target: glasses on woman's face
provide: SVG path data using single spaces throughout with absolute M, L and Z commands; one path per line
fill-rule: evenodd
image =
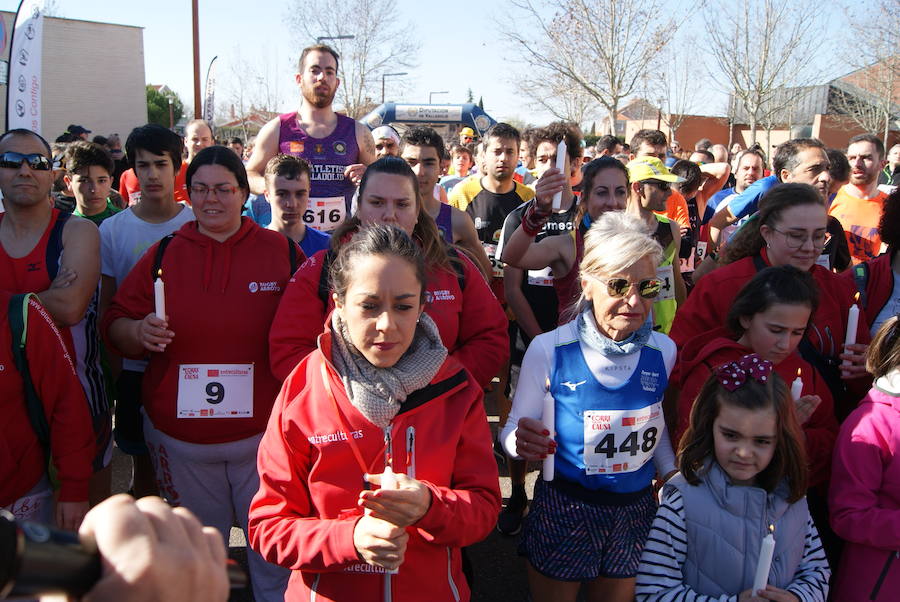
M 817 230 L 809 234 L 804 231 L 783 231 L 773 228 L 771 229 L 784 236 L 787 247 L 791 249 L 799 249 L 805 244 L 807 240 L 811 240 L 814 247 L 819 249 L 823 249 L 831 235 L 826 230 Z
M 226 197 L 235 193 L 238 187 L 227 184 L 218 184 L 211 187 L 204 184 L 192 184 L 190 188 L 191 196 L 196 196 L 202 198 L 207 198 L 211 191 L 216 198 L 221 198 Z
M 634 284 L 636 285 L 639 295 L 645 299 L 652 299 L 658 296 L 661 290 L 662 282 L 659 278 L 650 278 L 642 280 L 639 282 L 631 282 L 624 278 L 613 278 L 606 280 L 607 293 L 610 297 L 617 298 L 621 298 L 628 294 Z

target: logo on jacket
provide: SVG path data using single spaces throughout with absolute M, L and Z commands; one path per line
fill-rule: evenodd
M 259 290 L 259 286 L 257 282 L 250 282 L 248 286 L 249 292 L 251 293 L 255 293 Z
M 656 392 L 659 384 L 659 373 L 643 370 L 641 370 L 640 380 L 642 389 L 648 392 Z
M 562 382 L 561 384 L 569 388 L 571 392 L 575 392 L 577 388 L 581 385 L 586 383 L 586 379 L 576 383 L 569 382 L 571 381 Z
M 333 149 L 336 154 L 341 155 L 345 155 L 347 150 L 346 142 L 341 141 L 336 141 L 333 145 Z
M 264 292 L 280 292 L 281 288 L 277 281 L 272 281 L 268 282 L 249 282 L 248 288 L 251 293 L 256 293 L 257 291 Z
M 303 141 L 290 141 L 289 146 L 289 152 L 292 154 L 303 154 L 305 146 Z
M 318 143 L 316 144 L 315 145 L 315 154 L 324 154 L 324 148 L 323 144 L 319 143 Z

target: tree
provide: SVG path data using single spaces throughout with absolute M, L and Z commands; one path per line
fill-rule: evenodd
M 148 122 L 158 124 L 168 128 L 174 123 L 178 123 L 184 115 L 184 106 L 181 100 L 176 93 L 169 91 L 165 94 L 161 92 L 151 85 L 147 85 L 146 90 Z M 170 123 L 169 100 L 172 99 L 172 120 Z
M 647 74 L 648 67 L 678 28 L 679 22 L 665 16 L 674 11 L 667 11 L 662 0 L 513 0 L 514 9 L 508 14 L 520 15 L 518 19 L 511 18 L 503 34 L 519 54 L 520 60 L 527 66 L 529 78 L 545 78 L 558 74 L 567 83 L 568 93 L 578 89 L 597 101 L 609 114 L 609 128 L 614 128 L 619 107 L 623 100 L 633 93 L 641 78 Z M 691 10 L 683 10 L 681 14 L 690 15 Z
M 400 72 L 414 67 L 413 57 L 417 55 L 419 47 L 412 25 L 397 18 L 403 12 L 396 7 L 396 0 L 349 0 L 345 2 L 330 0 L 293 0 L 286 16 L 291 31 L 298 32 L 294 40 L 302 47 L 313 44 L 319 37 L 355 36 L 351 39 L 322 40 L 334 48 L 340 56 L 339 73 L 341 81 L 336 98 L 350 117 L 361 118 L 380 96 L 383 74 L 387 72 Z M 397 78 L 390 78 L 396 84 Z
M 468 89 L 467 87 L 466 103 L 474 103 L 474 98 L 473 91 L 471 87 L 469 87 Z
M 737 114 L 745 117 L 750 128 L 751 144 L 755 143 L 758 126 L 762 120 L 771 120 L 773 112 L 778 109 L 776 99 L 785 89 L 811 84 L 816 75 L 810 67 L 822 44 L 821 5 L 813 0 L 798 0 L 794 2 L 781 2 L 774 0 L 747 0 L 737 3 L 727 0 L 712 0 L 705 11 L 707 42 L 706 46 L 720 71 L 714 75 L 714 80 L 726 82 L 735 100 Z
M 526 95 L 532 98 L 536 107 L 547 111 L 557 119 L 574 122 L 580 126 L 596 114 L 598 106 L 597 101 L 581 88 L 572 88 L 567 80 L 558 73 L 548 81 L 530 78 L 518 81 L 518 87 Z
M 661 119 L 669 131 L 669 141 L 677 139 L 677 131 L 688 115 L 692 115 L 695 108 L 698 91 L 704 88 L 705 81 L 702 70 L 697 68 L 696 58 L 693 52 L 684 52 L 685 48 L 698 48 L 697 40 L 686 37 L 682 42 L 665 47 L 654 62 L 653 72 L 659 75 L 649 81 L 653 87 L 650 96 L 660 99 Z
M 276 112 L 280 105 L 281 82 L 283 78 L 278 68 L 278 55 L 271 53 L 267 47 L 262 47 L 260 56 L 248 59 L 239 45 L 230 56 L 226 58 L 227 66 L 226 76 L 223 87 L 226 92 L 227 104 L 234 110 L 235 116 L 239 121 L 242 139 L 248 140 L 254 132 L 249 131 L 253 124 L 251 120 L 254 113 L 263 113 Z

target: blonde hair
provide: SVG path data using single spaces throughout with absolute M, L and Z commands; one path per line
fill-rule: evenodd
M 581 277 L 600 279 L 623 272 L 644 258 L 650 258 L 654 266 L 659 266 L 663 257 L 663 250 L 659 243 L 652 237 L 652 233 L 641 219 L 620 210 L 603 213 L 592 225 L 584 238 L 584 255 L 579 267 Z M 589 304 L 582 291 L 574 308 L 575 315 L 583 311 Z

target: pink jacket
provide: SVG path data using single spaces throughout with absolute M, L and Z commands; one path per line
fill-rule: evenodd
M 878 601 L 895 601 L 900 599 L 900 489 L 900 396 L 874 387 L 842 425 L 835 447 L 830 493 L 831 524 L 836 533 L 847 541 L 836 577 L 832 599 L 844 601 L 868 600 L 877 589 L 877 596 L 870 598 Z M 887 566 L 886 574 L 879 588 L 875 587 Z

